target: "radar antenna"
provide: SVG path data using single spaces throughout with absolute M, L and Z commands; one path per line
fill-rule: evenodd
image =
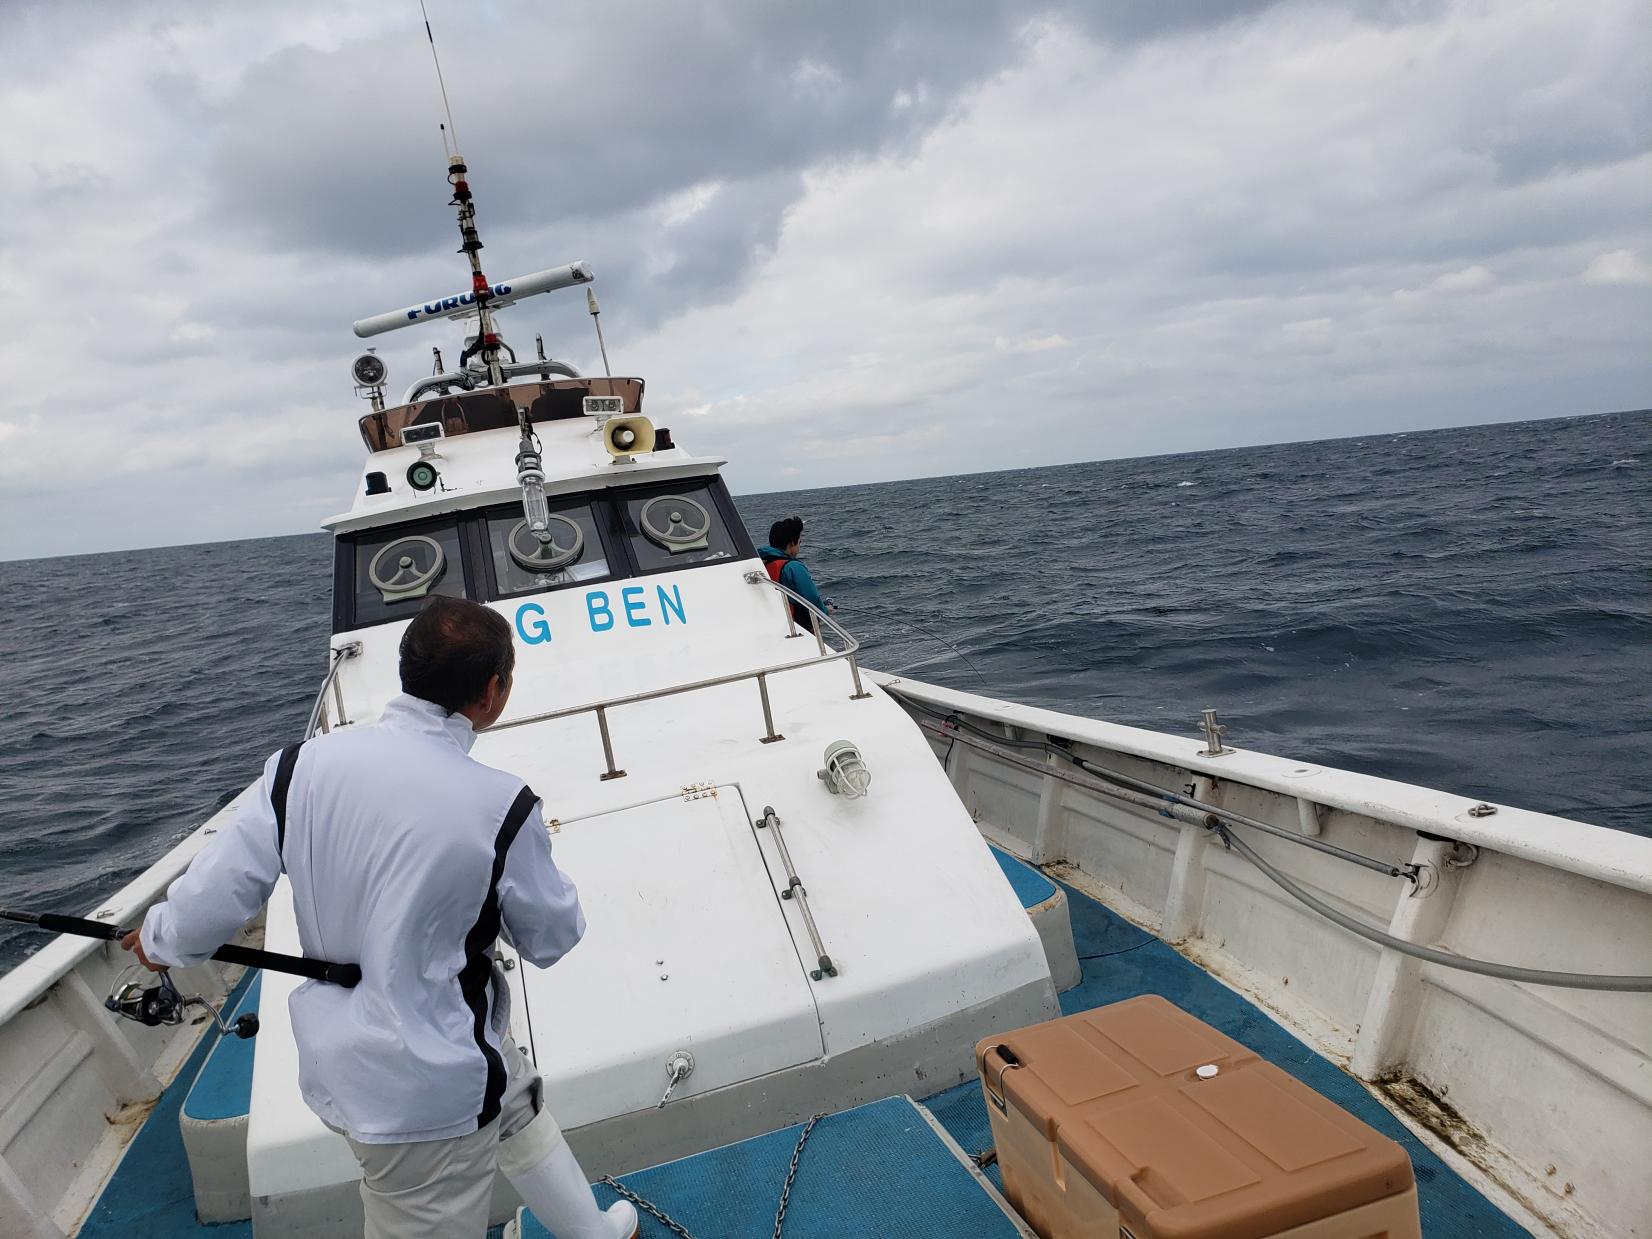
M 489 304 L 495 290 L 483 272 L 479 257 L 483 245 L 479 238 L 473 196 L 467 180 L 468 169 L 457 147 L 457 136 L 424 0 L 420 2 L 448 124 L 442 129 L 444 148 L 448 153 L 447 179 L 454 193 L 450 203 L 456 207 L 461 239 L 460 251 L 467 256 L 472 272 L 472 294 L 479 325 L 476 342 L 490 385 L 499 386 L 505 381 L 499 358 L 501 343 Z M 528 407 L 518 404 L 516 411 L 521 438 L 515 460 L 527 526 L 542 546 L 552 543 L 540 444 L 533 430 Z M 452 129 L 454 146 L 448 149 L 447 134 Z

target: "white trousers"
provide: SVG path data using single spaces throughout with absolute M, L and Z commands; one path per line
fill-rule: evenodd
M 498 1119 L 475 1133 L 447 1139 L 396 1144 L 349 1144 L 363 1170 L 361 1193 L 365 1218 L 364 1239 L 482 1239 L 487 1230 L 494 1183 L 501 1157 L 517 1152 L 516 1161 L 530 1164 L 541 1159 L 562 1139 L 552 1117 L 542 1106 L 540 1075 L 511 1039 L 501 1048 L 508 1079 Z M 519 1136 L 534 1148 L 518 1152 L 503 1143 Z

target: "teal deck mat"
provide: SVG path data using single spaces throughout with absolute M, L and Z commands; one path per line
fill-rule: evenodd
M 206 1225 L 196 1217 L 192 1183 L 179 1126 L 180 1112 L 198 1078 L 209 1092 L 192 1103 L 242 1113 L 250 1096 L 254 1041 L 220 1037 L 210 1030 L 163 1094 L 78 1233 L 78 1239 L 254 1239 L 251 1221 Z M 233 991 L 227 1004 L 242 1011 L 256 1010 L 262 972 L 248 972 Z M 501 1239 L 503 1226 L 490 1229 L 487 1239 Z M 202 1070 L 209 1058 L 213 1059 L 210 1080 Z M 239 1098 L 242 1111 L 233 1109 Z
M 1152 936 L 1071 887 L 1065 887 L 1083 975 L 1081 984 L 1060 997 L 1063 1012 L 1071 1014 L 1144 993 L 1157 993 L 1253 1049 L 1407 1149 L 1416 1173 L 1424 1234 L 1431 1239 L 1518 1239 L 1527 1233 L 1483 1198 L 1355 1081 L 1248 1002 Z M 1002 1215 L 904 1099 L 895 1098 L 822 1120 L 804 1153 L 786 1229 L 789 1239 L 888 1234 L 968 1236 L 1013 1235 Z M 178 1127 L 179 1110 L 217 1038 L 212 1034 L 199 1047 L 161 1099 L 81 1230 L 82 1239 L 125 1239 L 137 1235 L 191 1239 L 252 1239 L 250 1222 L 205 1227 L 195 1219 L 190 1179 Z M 798 1128 L 794 1127 L 624 1177 L 623 1181 L 707 1239 L 767 1236 Z M 924 1103 L 966 1152 L 975 1154 L 992 1144 L 979 1084 L 967 1083 L 930 1098 Z M 234 1105 L 250 1086 L 251 1056 L 227 1045 L 202 1103 Z M 1045 875 L 993 849 L 1022 901 L 1043 902 Z M 915 1204 L 953 1229 L 916 1230 L 886 1210 Z M 642 1239 L 669 1234 L 645 1217 Z M 546 1232 L 532 1223 L 524 1239 L 544 1239 Z M 235 994 L 238 1003 L 256 981 L 249 976 Z
M 250 1221 L 204 1226 L 196 1218 L 191 1178 L 178 1122 L 184 1099 L 219 1039 L 217 1032 L 209 1030 L 171 1085 L 164 1092 L 81 1229 L 79 1239 L 130 1239 L 134 1237 L 211 1236 L 215 1239 L 251 1239 L 252 1229 Z M 259 974 L 247 973 L 230 997 L 231 1005 L 241 1002 Z M 250 1091 L 251 1055 L 246 1056 L 247 1087 Z
M 183 1114 L 192 1119 L 212 1122 L 249 1114 L 255 1041 L 232 1036 L 218 1038 L 209 1033 L 208 1040 L 218 1040 L 184 1099 Z M 241 999 L 226 1016 L 232 1023 L 237 1016 L 258 1012 L 261 993 L 261 972 L 253 975 L 250 984 L 243 986 Z
M 1422 1231 L 1430 1239 L 1525 1239 L 1528 1233 L 1487 1201 L 1351 1077 L 1288 1032 L 1251 1003 L 1217 981 L 1168 946 L 1075 889 L 1064 885 L 1083 973 L 1081 984 L 1059 996 L 1063 1014 L 1073 1014 L 1149 992 L 1158 994 L 1255 1051 L 1375 1129 L 1400 1143 L 1411 1157 L 1418 1188 Z M 925 1103 L 968 1154 L 990 1148 L 992 1139 L 979 1083 L 965 1083 L 928 1099 Z M 987 1173 L 999 1183 L 996 1166 Z
M 785 1239 L 845 1239 L 849 1237 L 897 1236 L 908 1239 L 1016 1239 L 1018 1230 L 931 1126 L 917 1106 L 903 1097 L 874 1102 L 824 1118 L 816 1125 L 802 1154 L 785 1222 Z M 771 1235 L 778 1200 L 801 1124 L 624 1176 L 620 1181 L 702 1239 L 766 1239 Z M 644 1214 L 639 1239 L 668 1239 L 671 1231 Z M 550 1232 L 527 1215 L 522 1239 L 550 1239 Z M 605 1206 L 618 1198 L 610 1188 L 598 1186 L 598 1197 Z
M 1057 892 L 1057 886 L 1041 871 L 996 847 L 991 847 L 993 855 L 1024 908 L 1030 909 L 1053 897 Z

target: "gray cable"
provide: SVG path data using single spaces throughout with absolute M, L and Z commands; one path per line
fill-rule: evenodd
M 1217 832 L 1224 842 L 1289 894 L 1322 916 L 1363 938 L 1412 957 L 1459 970 L 1514 981 L 1565 988 L 1611 991 L 1652 992 L 1652 976 L 1597 975 L 1533 969 L 1473 959 L 1417 945 L 1375 929 L 1317 899 L 1287 878 L 1224 827 L 1217 827 Z
M 1326 918 L 1361 937 L 1413 957 L 1455 969 L 1515 981 L 1566 988 L 1629 992 L 1652 992 L 1652 976 L 1613 976 L 1539 970 L 1478 960 L 1412 944 L 1361 923 L 1304 891 L 1232 834 L 1227 825 L 1205 827 L 1216 831 L 1223 841 L 1299 901 Z M 1413 876 L 1384 864 L 1311 839 L 1293 836 L 1279 828 L 1155 788 L 1158 798 L 1177 807 L 1207 812 L 1213 817 L 1230 819 L 1280 835 L 1290 842 L 1330 853 L 1395 876 Z M 1044 742 L 1014 740 L 993 735 L 995 744 L 1041 749 L 1060 754 L 1096 777 L 1147 787 L 1151 785 L 1094 766 L 1063 749 Z M 955 724 L 961 729 L 983 734 L 955 714 L 944 715 L 913 702 L 923 712 Z M 1106 794 L 1134 800 L 1104 787 L 1091 789 Z
M 1098 788 L 1102 793 L 1142 804 L 1140 800 L 1122 795 L 1122 790 L 1132 790 L 1152 798 L 1152 803 L 1142 805 L 1176 820 L 1188 820 L 1163 806 L 1176 806 L 1275 835 L 1297 845 L 1324 853 L 1388 876 L 1416 880 L 1415 866 L 1409 863 L 1399 864 L 1366 856 L 1321 840 L 1301 835 L 1245 815 L 1162 789 L 1150 783 L 1108 770 L 1084 759 L 1065 748 L 1042 741 L 1015 740 L 995 735 L 974 726 L 955 713 L 945 715 L 928 709 L 919 703 L 911 703 L 920 711 L 979 737 L 990 744 L 984 745 L 987 752 L 994 746 L 1035 749 L 1060 757 L 1098 780 L 1119 785 L 1121 790 Z M 1047 773 L 1070 782 L 1074 781 L 1054 771 Z M 984 748 L 981 743 L 971 747 Z

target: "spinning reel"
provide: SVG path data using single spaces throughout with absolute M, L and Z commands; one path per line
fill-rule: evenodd
M 145 987 L 143 983 L 144 969 L 133 967 L 124 971 L 117 979 L 103 1005 L 118 1016 L 151 1027 L 183 1024 L 185 1009 L 192 1006 L 201 1008 L 210 1015 L 220 1035 L 233 1035 L 248 1040 L 260 1030 L 257 1014 L 244 1014 L 232 1023 L 227 1022 L 218 1008 L 201 996 L 183 996 L 166 972 L 158 973 L 158 983 Z

